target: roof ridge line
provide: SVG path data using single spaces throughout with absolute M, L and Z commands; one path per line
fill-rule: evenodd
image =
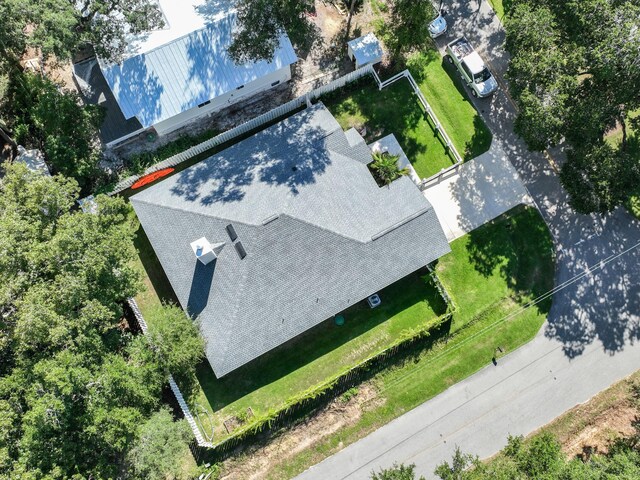
M 119 63 L 114 63 L 104 64 L 107 68 L 118 65 L 123 65 L 125 61 L 154 52 L 158 50 L 176 42 L 182 40 L 191 35 L 195 33 L 199 32 L 212 26 L 216 25 L 222 21 L 227 19 L 233 14 L 237 14 L 237 10 L 234 8 L 226 12 L 225 11 L 225 15 L 214 21 L 206 24 L 199 28 L 192 30 L 192 31 L 177 37 L 169 41 L 144 52 L 135 54 L 125 58 Z M 149 32 L 143 32 L 142 35 L 143 35 Z
M 255 224 L 230 218 L 213 215 L 184 208 L 181 208 L 169 205 L 166 205 L 148 201 L 149 200 L 137 199 L 134 194 L 129 200 L 161 208 L 166 208 L 175 211 L 177 211 L 204 216 L 204 217 L 217 219 L 222 221 L 226 221 L 243 225 L 251 227 L 258 227 L 262 226 L 262 222 Z M 277 213 L 273 215 L 278 215 Z
M 421 209 L 411 214 L 392 225 L 376 233 L 371 236 L 371 241 L 374 241 L 385 235 L 390 232 L 399 228 L 407 223 L 424 214 L 431 210 L 432 206 L 426 206 Z
M 368 241 L 363 241 L 359 239 L 330 229 L 300 218 L 286 212 L 282 212 L 278 218 L 285 216 L 293 220 L 299 221 L 299 222 L 319 229 L 336 235 L 342 237 L 346 239 L 360 243 L 368 243 Z

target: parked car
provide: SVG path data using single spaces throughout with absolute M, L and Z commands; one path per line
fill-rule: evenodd
M 497 90 L 498 84 L 495 78 L 480 56 L 465 37 L 461 37 L 447 45 L 447 58 L 449 62 L 455 65 L 466 84 L 471 90 L 473 97 L 487 97 Z
M 446 33 L 447 29 L 447 22 L 445 18 L 446 12 L 442 9 L 440 9 L 437 17 L 429 23 L 428 28 L 431 38 L 436 38 Z

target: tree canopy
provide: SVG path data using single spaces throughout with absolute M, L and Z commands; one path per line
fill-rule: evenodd
M 318 39 L 318 32 L 316 27 L 309 17 L 314 11 L 314 0 L 235 0 L 235 6 L 237 10 L 237 27 L 229 53 L 236 62 L 243 63 L 248 61 L 271 60 L 280 43 L 281 36 L 286 33 L 294 46 L 303 50 L 309 49 Z
M 101 108 L 95 105 L 84 105 L 77 93 L 63 90 L 47 78 L 37 74 L 17 72 L 13 73 L 6 110 L 11 121 L 10 125 L 18 143 L 29 146 L 34 146 L 42 150 L 53 172 L 60 173 L 77 180 L 85 190 L 95 176 L 97 164 L 100 157 L 100 150 L 98 138 L 98 129 L 102 119 L 103 112 Z
M 371 480 L 425 480 L 425 476 L 416 477 L 414 464 L 407 465 L 401 464 L 395 464 L 391 467 L 386 469 L 382 469 L 378 472 L 372 472 L 371 476 Z
M 178 479 L 183 477 L 183 464 L 185 456 L 189 454 L 187 442 L 191 436 L 189 427 L 185 420 L 174 422 L 170 413 L 167 409 L 162 409 L 155 413 L 141 426 L 138 439 L 128 454 L 127 459 L 131 468 L 135 473 L 137 477 L 152 480 Z
M 479 462 L 475 457 L 462 453 L 457 448 L 451 463 L 445 462 L 436 469 L 435 474 L 443 480 L 506 480 L 519 479 L 523 480 L 546 479 L 583 480 L 606 480 L 614 478 L 640 478 L 640 452 L 638 448 L 638 432 L 626 439 L 618 439 L 612 442 L 607 453 L 588 456 L 584 460 L 580 458 L 567 459 L 564 454 L 558 441 L 551 433 L 543 432 L 526 441 L 521 436 L 509 437 L 508 444 L 499 456 L 485 463 Z
M 633 186 L 640 182 L 640 158 L 629 156 L 628 132 L 630 115 L 640 108 L 640 0 L 570 0 L 563 2 L 548 0 L 516 0 L 506 20 L 507 46 L 512 56 L 508 74 L 519 109 L 515 128 L 532 150 L 542 150 L 566 140 L 569 148 L 562 179 L 571 196 L 573 206 L 580 212 L 607 212 L 624 201 Z M 622 133 L 619 145 L 611 145 L 606 136 L 617 127 Z M 626 178 L 625 182 L 618 177 L 622 173 Z
M 388 13 L 385 19 L 376 25 L 376 31 L 381 37 L 390 51 L 393 60 L 401 60 L 401 55 L 432 43 L 428 28 L 429 22 L 435 18 L 436 12 L 433 3 L 429 0 L 389 0 L 385 6 Z
M 69 59 L 81 48 L 87 45 L 92 45 L 99 56 L 109 60 L 118 60 L 126 48 L 126 35 L 141 33 L 160 28 L 164 25 L 162 14 L 156 3 L 146 0 L 37 0 L 4 0 L 0 5 L 0 13 L 3 20 L 0 30 L 0 55 L 7 57 L 19 57 L 27 46 L 36 47 L 45 58 L 54 55 L 59 59 Z
M 97 214 L 89 214 L 73 208 L 79 189 L 75 181 L 60 176 L 50 177 L 29 171 L 23 164 L 9 165 L 0 187 L 0 478 L 51 479 L 116 478 L 144 478 L 129 470 L 128 453 L 145 433 L 144 423 L 159 408 L 161 391 L 167 380 L 165 365 L 161 363 L 147 336 L 133 335 L 123 318 L 122 301 L 141 289 L 140 274 L 132 265 L 135 253 L 132 241 L 137 225 L 131 209 L 122 199 L 97 196 Z M 163 357 L 174 358 L 170 346 L 173 336 L 164 340 Z M 188 330 L 179 337 L 192 345 L 201 345 L 190 336 L 198 334 Z

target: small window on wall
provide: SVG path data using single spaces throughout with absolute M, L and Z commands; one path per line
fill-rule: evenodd
M 198 108 L 201 108 L 211 103 L 211 100 L 208 100 L 202 103 L 198 104 Z
M 245 85 L 240 85 L 242 86 L 238 86 L 236 89 L 236 90 L 240 90 L 240 89 L 244 88 Z
M 277 81 L 276 81 L 272 83 L 271 84 L 272 87 L 277 86 L 279 83 L 280 85 L 280 80 L 279 80 Z

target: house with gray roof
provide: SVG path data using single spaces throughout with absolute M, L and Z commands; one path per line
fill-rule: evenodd
M 182 307 L 193 317 L 198 317 L 206 343 L 206 355 L 217 377 L 223 376 L 451 251 L 433 208 L 409 177 L 403 176 L 387 186 L 379 188 L 368 168 L 373 154 L 355 129 L 344 132 L 329 111 L 320 102 L 131 197 L 131 202 Z
M 159 135 L 164 135 L 204 115 L 208 115 L 265 90 L 291 80 L 291 65 L 298 60 L 288 36 L 283 34 L 271 60 L 236 64 L 226 52 L 232 42 L 236 19 L 232 0 L 211 1 L 205 0 L 158 0 L 165 24 L 164 28 L 129 38 L 124 58 L 118 63 L 107 62 L 99 58 L 90 58 L 73 66 L 75 77 L 87 101 L 105 107 L 106 116 L 100 133 L 106 146 L 113 146 L 131 137 L 147 131 L 152 131 Z

